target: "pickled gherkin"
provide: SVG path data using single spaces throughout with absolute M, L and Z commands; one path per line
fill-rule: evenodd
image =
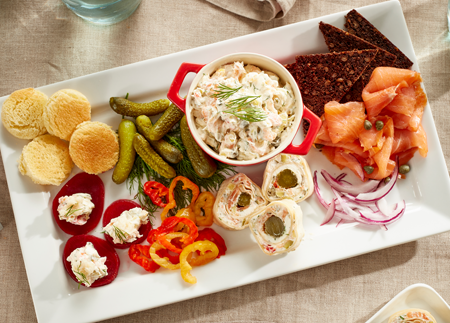
M 297 177 L 296 176 L 292 171 L 288 169 L 283 169 L 277 176 L 277 184 L 281 187 L 287 189 L 295 187 L 298 183 Z
M 119 160 L 117 164 L 114 169 L 112 177 L 114 183 L 119 184 L 123 183 L 127 178 L 132 169 L 134 163 L 135 157 L 136 152 L 133 146 L 133 138 L 136 133 L 136 129 L 135 125 L 131 120 L 123 119 L 120 124 L 118 129 L 119 141 Z
M 136 103 L 126 99 L 118 97 L 110 97 L 110 107 L 117 113 L 124 116 L 137 117 L 141 115 L 153 116 L 161 113 L 167 110 L 171 102 L 167 99 L 162 99 L 146 103 Z
M 282 236 L 285 230 L 285 227 L 283 221 L 278 217 L 273 215 L 268 218 L 264 224 L 264 231 L 265 233 L 274 237 L 278 237 Z
M 155 124 L 149 131 L 148 136 L 150 140 L 158 140 L 162 138 L 166 133 L 170 131 L 173 127 L 185 114 L 177 107 L 172 103 L 168 108 Z
M 194 169 L 194 170 L 200 177 L 205 178 L 211 177 L 217 169 L 217 165 L 201 148 L 196 142 L 191 133 L 187 124 L 185 115 L 181 120 L 180 124 L 181 136 L 182 141 L 186 149 L 186 151 Z
M 178 163 L 183 159 L 183 155 L 181 151 L 169 143 L 162 139 L 154 141 L 155 140 L 150 140 L 149 135 L 148 137 L 149 132 L 152 127 L 152 123 L 149 117 L 144 115 L 140 115 L 136 120 L 138 132 L 144 136 L 159 155 L 165 160 L 170 163 L 174 164 Z
M 135 133 L 133 140 L 133 146 L 137 154 L 142 158 L 145 163 L 155 171 L 162 176 L 166 178 L 174 178 L 176 175 L 176 171 L 159 156 L 153 149 L 145 138 L 141 134 Z
M 241 207 L 245 207 L 250 205 L 251 199 L 251 195 L 247 193 L 243 192 L 244 193 L 241 193 L 238 199 L 237 205 Z

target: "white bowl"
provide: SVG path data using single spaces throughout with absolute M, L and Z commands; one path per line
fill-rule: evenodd
M 301 94 L 296 82 L 288 70 L 282 65 L 273 59 L 263 55 L 252 53 L 237 53 L 224 56 L 205 65 L 188 63 L 183 63 L 180 67 L 173 81 L 168 93 L 168 98 L 186 114 L 187 122 L 194 139 L 197 143 L 208 155 L 217 160 L 227 164 L 238 166 L 248 166 L 258 164 L 264 162 L 278 154 L 284 151 L 286 153 L 306 155 L 309 150 L 320 127 L 321 123 L 320 119 L 316 116 L 303 105 Z M 236 61 L 240 61 L 246 64 L 252 64 L 264 70 L 268 70 L 278 75 L 281 81 L 291 85 L 296 102 L 295 105 L 295 118 L 292 127 L 286 130 L 290 132 L 286 139 L 273 151 L 266 155 L 256 159 L 242 161 L 228 158 L 218 154 L 201 139 L 191 113 L 191 94 L 204 74 L 211 75 L 222 65 Z M 299 128 L 302 118 L 307 119 L 311 124 L 307 135 L 303 141 L 298 147 L 291 144 Z M 197 73 L 190 87 L 186 99 L 180 97 L 179 90 L 186 75 L 191 72 Z

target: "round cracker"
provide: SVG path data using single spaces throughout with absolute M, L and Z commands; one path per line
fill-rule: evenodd
M 23 148 L 22 153 L 18 162 L 19 163 L 18 167 L 21 174 L 24 175 L 29 176 L 35 183 L 43 185 L 59 185 L 68 178 L 74 165 L 69 154 L 69 148 L 67 143 L 55 136 L 47 134 L 37 137 Z
M 118 161 L 119 155 L 119 148 L 118 135 L 112 130 L 110 126 L 100 122 L 95 122 L 87 121 L 77 126 L 70 139 L 69 151 L 72 159 L 78 167 L 87 173 L 92 174 L 98 174 L 109 170 L 114 167 Z
M 75 90 L 69 89 L 64 89 L 53 94 L 48 101 L 44 109 L 44 114 L 43 114 L 45 126 L 48 132 L 62 139 L 69 141 L 72 134 L 78 125 L 85 121 L 89 121 L 91 118 L 91 105 L 85 96 L 81 93 Z
M 44 108 L 48 99 L 46 95 L 39 91 L 32 88 L 28 88 L 13 92 L 3 103 L 1 114 L 2 123 L 9 132 L 16 137 L 22 139 L 33 139 L 40 135 L 44 135 L 47 131 L 44 124 L 43 115 Z

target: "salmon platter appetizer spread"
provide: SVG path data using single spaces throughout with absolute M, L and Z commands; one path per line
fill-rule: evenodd
M 439 167 L 443 164 L 423 82 L 412 49 L 400 42 L 406 34 L 396 38 L 366 9 L 361 9 L 283 27 L 275 38 L 266 33 L 244 36 L 258 41 L 270 36 L 271 44 L 282 44 L 286 54 L 235 52 L 217 43 L 204 49 L 220 47 L 226 55 L 195 56 L 197 52 L 187 51 L 160 59 L 176 65 L 159 82 L 149 70 L 165 66 L 150 59 L 133 67 L 138 80 L 143 72 L 153 81 L 137 85 L 127 78 L 119 86 L 101 90 L 101 95 L 89 89 L 98 76 L 87 76 L 87 87 L 73 81 L 38 89 L 29 88 L 15 91 L 2 102 L 2 140 L 12 144 L 8 148 L 16 157 L 7 169 L 8 186 L 14 187 L 12 197 L 14 210 L 26 210 L 28 203 L 16 203 L 13 195 L 25 186 L 30 193 L 30 204 L 36 204 L 41 195 L 46 202 L 38 219 L 29 222 L 30 212 L 15 212 L 22 246 L 29 240 L 47 239 L 45 244 L 35 243 L 57 260 L 46 270 L 45 283 L 53 286 L 64 299 L 102 303 L 102 298 L 89 295 L 130 295 L 129 313 L 270 278 L 402 243 L 450 229 L 445 221 L 428 221 L 430 183 L 422 184 L 431 161 Z M 403 14 L 393 1 L 375 5 L 394 17 Z M 179 93 L 184 77 L 191 72 L 196 74 L 186 94 Z M 391 322 L 400 322 L 399 317 L 418 318 L 407 312 L 394 315 Z M 138 291 L 143 285 L 159 292 L 144 294 Z M 112 316 L 124 314 L 117 302 L 114 307 Z M 36 227 L 42 229 L 44 224 L 49 231 L 44 234 L 31 231 Z M 33 261 L 27 261 L 27 271 L 37 270 Z M 24 253 L 24 257 L 39 256 L 39 250 Z M 93 320 L 112 317 L 106 312 Z M 42 286 L 31 278 L 29 286 Z M 46 242 L 55 240 L 53 249 Z M 433 321 L 429 314 L 423 321 Z

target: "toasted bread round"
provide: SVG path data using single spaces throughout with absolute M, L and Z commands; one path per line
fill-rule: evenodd
M 68 178 L 74 165 L 70 157 L 68 144 L 55 136 L 47 134 L 36 138 L 25 146 L 24 147 L 18 163 L 19 163 L 18 167 L 21 174 L 29 176 L 33 182 L 43 185 L 59 185 Z
M 87 121 L 77 126 L 70 139 L 69 151 L 73 161 L 78 167 L 87 173 L 92 174 L 98 174 L 109 170 L 114 167 L 118 161 L 119 153 L 119 148 L 118 135 L 112 130 L 110 126 L 100 122 L 95 122 Z
M 1 114 L 1 118 L 4 126 L 14 136 L 21 139 L 33 139 L 38 136 L 46 133 L 47 131 L 44 125 L 43 114 L 44 108 L 48 100 L 47 96 L 39 91 L 32 88 L 28 88 L 13 92 L 3 103 Z
M 44 109 L 44 114 L 43 114 L 45 126 L 48 132 L 62 139 L 69 141 L 71 136 L 77 125 L 85 121 L 89 121 L 91 118 L 91 105 L 84 95 L 77 91 L 69 89 L 64 89 L 53 94 L 48 101 Z

